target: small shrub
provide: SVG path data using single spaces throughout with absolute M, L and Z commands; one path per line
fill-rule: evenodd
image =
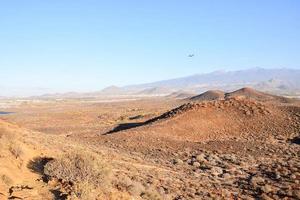
M 9 150 L 13 156 L 17 159 L 21 157 L 23 155 L 23 151 L 21 147 L 15 143 L 11 143 L 9 146 Z
M 87 199 L 92 200 L 97 199 L 97 195 L 98 193 L 95 188 L 96 187 L 94 187 L 90 184 L 86 182 L 81 182 L 83 183 L 78 183 L 75 187 L 74 191 L 75 197 L 79 198 L 80 199 Z
M 137 182 L 132 182 L 132 184 L 127 187 L 128 192 L 132 195 L 135 196 L 139 196 L 144 192 L 145 188 L 141 183 Z
M 100 186 L 105 187 L 110 186 L 110 170 L 107 165 L 106 165 L 98 158 L 90 154 L 86 153 L 85 154 L 76 152 L 70 152 L 72 153 L 67 153 L 62 156 L 47 163 L 44 167 L 44 173 L 49 176 L 66 181 L 74 183 L 87 183 L 95 186 L 96 187 Z

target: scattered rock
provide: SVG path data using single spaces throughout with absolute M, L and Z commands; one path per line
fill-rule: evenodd
M 174 159 L 173 162 L 175 164 L 180 165 L 184 163 L 183 160 L 182 160 L 178 158 L 176 159 Z
M 219 167 L 212 167 L 210 170 L 211 174 L 215 176 L 217 176 L 223 173 L 223 169 Z

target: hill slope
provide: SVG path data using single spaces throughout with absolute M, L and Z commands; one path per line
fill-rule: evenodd
M 226 94 L 222 91 L 218 90 L 210 90 L 201 94 L 190 98 L 190 100 L 195 101 L 203 101 L 207 100 L 205 101 L 217 100 L 224 99 L 225 95 Z
M 210 90 L 203 93 L 199 95 L 197 95 L 187 99 L 187 100 L 194 101 L 211 101 L 216 100 L 227 99 L 236 98 L 234 99 L 240 98 L 245 99 L 249 99 L 266 102 L 266 101 L 271 102 L 291 103 L 297 101 L 297 99 L 292 98 L 288 98 L 274 95 L 262 92 L 259 91 L 252 88 L 246 87 L 245 87 L 232 92 L 224 93 L 223 91 L 217 90 Z
M 229 94 L 229 97 L 222 100 L 202 101 L 186 103 L 155 118 L 153 118 L 143 123 L 135 125 L 133 129 L 129 126 L 123 129 L 130 129 L 124 132 L 129 132 L 131 138 L 136 137 L 131 131 L 138 132 L 137 138 L 146 137 L 148 142 L 152 138 L 162 138 L 173 141 L 176 140 L 181 141 L 200 142 L 214 140 L 226 140 L 233 137 L 248 137 L 249 133 L 254 138 L 259 138 L 263 140 L 270 134 L 277 134 L 286 135 L 290 133 L 293 126 L 289 120 L 289 113 L 282 111 L 281 107 L 274 105 L 277 101 L 264 103 L 264 101 L 274 97 L 248 88 L 245 88 Z M 255 98 L 238 98 L 242 95 L 254 97 Z M 122 131 L 122 127 L 115 130 Z M 121 135 L 128 135 L 123 132 Z

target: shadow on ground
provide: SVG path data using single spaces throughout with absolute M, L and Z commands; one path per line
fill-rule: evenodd
M 46 178 L 44 173 L 44 168 L 47 163 L 53 160 L 53 158 L 47 157 L 36 157 L 29 161 L 28 165 L 27 163 L 27 168 L 28 168 L 33 172 L 39 174 L 43 176 L 43 179 Z
M 120 124 L 111 130 L 103 134 L 103 135 L 107 135 L 111 134 L 125 130 L 141 126 L 147 124 L 144 122 L 137 122 L 133 123 L 124 123 Z
M 298 137 L 296 137 L 291 140 L 292 143 L 300 145 L 300 136 Z
M 168 117 L 169 112 L 166 113 L 157 117 L 155 117 L 143 122 L 126 123 L 122 123 L 117 126 L 111 130 L 103 134 L 103 135 L 107 135 L 111 134 L 125 130 L 134 128 L 150 124 L 157 121 L 165 118 Z M 141 116 L 137 115 L 139 116 L 135 116 L 134 119 Z
M 43 180 L 43 182 L 47 183 L 50 179 L 51 178 L 46 175 L 45 175 L 44 171 L 45 165 L 49 162 L 53 160 L 53 158 L 49 157 L 34 157 L 27 165 L 27 167 L 33 172 L 41 175 Z M 58 200 L 65 200 L 67 199 L 67 195 L 62 193 L 61 191 L 55 189 L 50 191 L 54 196 L 55 198 L 53 199 Z

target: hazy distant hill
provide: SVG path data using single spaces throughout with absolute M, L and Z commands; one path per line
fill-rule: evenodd
M 242 87 L 249 86 L 265 91 L 273 91 L 279 93 L 288 93 L 300 91 L 300 70 L 292 69 L 275 69 L 253 68 L 253 69 L 234 71 L 220 71 L 204 74 L 199 74 L 186 77 L 160 81 L 151 83 L 135 85 L 129 86 L 122 88 L 128 90 L 143 90 L 153 88 L 157 88 L 161 87 L 168 88 L 174 90 L 187 90 L 191 91 L 200 92 L 207 90 L 217 89 L 221 89 L 227 91 L 237 89 Z
M 275 69 L 253 68 L 252 69 L 233 71 L 220 71 L 204 74 L 200 74 L 184 77 L 143 84 L 132 85 L 123 87 L 111 86 L 97 92 L 81 93 L 77 93 L 73 92 L 61 94 L 49 94 L 41 96 L 43 98 L 82 98 L 87 97 L 91 98 L 96 97 L 123 96 L 134 95 L 140 96 L 169 95 L 177 93 L 175 92 L 186 93 L 190 93 L 199 94 L 208 90 L 221 90 L 226 92 L 235 90 L 244 87 L 251 87 L 263 91 L 281 95 L 291 95 L 300 96 L 300 70 L 294 69 Z
M 256 68 L 251 69 L 235 71 L 220 71 L 204 74 L 193 75 L 191 76 L 174 79 L 169 80 L 165 80 L 151 83 L 129 86 L 126 88 L 133 88 L 160 87 L 160 86 L 173 88 L 176 87 L 184 88 L 187 87 L 192 87 L 211 84 L 216 85 L 221 84 L 219 85 L 230 84 L 245 84 L 249 83 L 253 84 L 274 79 L 281 80 L 291 85 L 295 86 L 300 85 L 300 70 L 290 69 L 272 69 Z
M 163 94 L 167 95 L 173 92 L 171 89 L 164 87 L 150 87 L 152 88 L 147 88 L 142 90 L 142 91 L 137 92 L 136 94 L 143 95 L 165 95 Z
M 122 88 L 115 86 L 110 86 L 108 87 L 107 87 L 101 90 L 100 93 L 105 94 L 117 94 L 123 92 Z

